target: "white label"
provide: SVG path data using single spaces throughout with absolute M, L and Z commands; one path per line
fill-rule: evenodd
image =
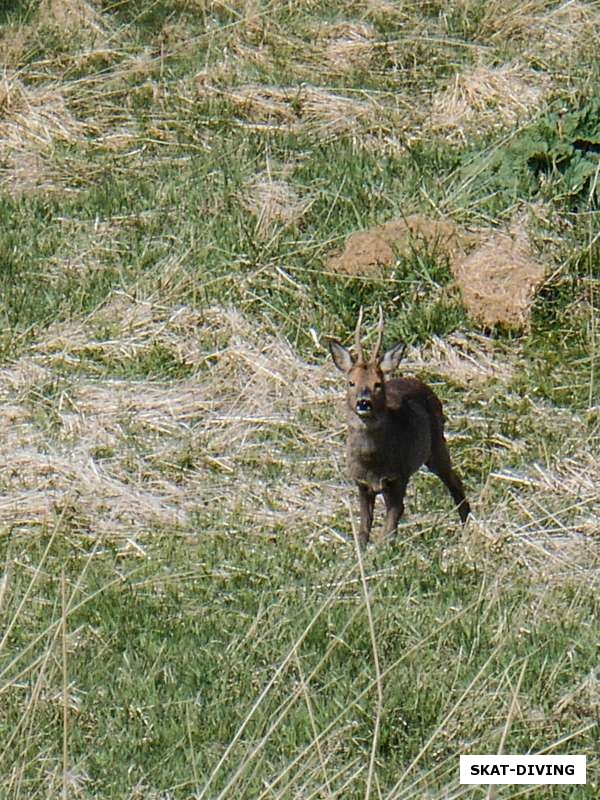
M 586 755 L 550 755 L 546 756 L 524 755 L 460 755 L 460 784 L 586 784 Z

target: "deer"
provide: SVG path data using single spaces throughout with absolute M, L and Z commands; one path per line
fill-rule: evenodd
M 383 334 L 383 313 L 380 306 L 376 345 L 369 360 L 365 357 L 361 343 L 361 330 L 363 311 L 361 306 L 354 336 L 356 357 L 336 339 L 329 338 L 329 347 L 335 365 L 346 377 L 346 410 L 348 425 L 346 445 L 348 472 L 358 488 L 360 509 L 359 544 L 364 551 L 370 540 L 376 496 L 382 493 L 386 509 L 383 533 L 383 539 L 396 535 L 399 521 L 404 512 L 404 501 L 409 479 L 424 465 L 444 483 L 453 499 L 462 524 L 466 523 L 471 511 L 461 479 L 453 469 L 444 433 L 445 419 L 441 402 L 432 389 L 419 379 L 412 377 L 388 378 L 399 367 L 406 346 L 398 343 L 380 357 Z

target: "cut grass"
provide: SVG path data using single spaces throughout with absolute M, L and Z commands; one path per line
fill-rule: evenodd
M 592 798 L 598 794 L 598 497 L 598 221 L 594 176 L 564 192 L 564 173 L 507 184 L 489 164 L 521 157 L 514 147 L 564 105 L 575 116 L 588 107 L 597 81 L 597 10 L 593 4 L 476 2 L 282 4 L 158 2 L 12 3 L 1 10 L 0 51 L 7 66 L 0 96 L 0 211 L 7 222 L 0 237 L 0 420 L 0 755 L 1 797 L 410 798 L 484 797 L 488 789 L 458 785 L 460 753 L 576 752 L 588 755 L 587 787 L 498 788 L 497 797 Z M 406 372 L 424 375 L 445 402 L 451 450 L 477 517 L 461 532 L 446 493 L 431 476 L 415 476 L 397 542 L 374 546 L 360 563 L 352 545 L 353 491 L 344 478 L 342 389 L 327 356 L 325 334 L 349 340 L 361 303 L 372 323 L 381 302 L 387 315 L 386 342 L 407 341 Z M 402 255 L 386 279 L 349 278 L 327 273 L 326 258 L 351 232 L 417 212 L 489 228 L 507 222 L 536 195 L 529 232 L 550 268 L 527 335 L 477 331 L 460 304 L 449 270 L 435 251 Z

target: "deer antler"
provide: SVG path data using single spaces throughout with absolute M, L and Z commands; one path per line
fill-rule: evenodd
M 363 316 L 363 309 L 362 304 L 359 311 L 358 319 L 355 331 L 355 347 L 357 356 L 357 360 L 361 362 L 364 361 L 364 356 L 360 339 L 360 330 L 362 322 Z
M 378 359 L 383 337 L 383 310 L 381 304 L 379 307 L 379 317 L 377 331 L 377 339 L 375 347 L 373 351 L 372 358 L 371 360 L 374 362 Z

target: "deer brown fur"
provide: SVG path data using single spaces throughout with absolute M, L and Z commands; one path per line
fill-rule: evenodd
M 335 365 L 347 376 L 346 404 L 349 427 L 347 438 L 347 457 L 350 476 L 357 483 L 360 503 L 359 541 L 363 547 L 368 543 L 373 521 L 373 512 L 376 495 L 382 493 L 386 508 L 384 536 L 394 535 L 404 508 L 404 498 L 409 478 L 423 465 L 440 478 L 448 489 L 457 508 L 462 523 L 466 522 L 470 509 L 461 480 L 453 469 L 444 435 L 444 417 L 441 403 L 430 387 L 415 378 L 386 379 L 398 366 L 404 350 L 403 345 L 397 345 L 379 357 L 383 331 L 383 317 L 380 309 L 377 344 L 370 359 L 365 359 L 360 340 L 362 307 L 355 333 L 356 358 L 336 340 L 330 340 L 330 348 Z

